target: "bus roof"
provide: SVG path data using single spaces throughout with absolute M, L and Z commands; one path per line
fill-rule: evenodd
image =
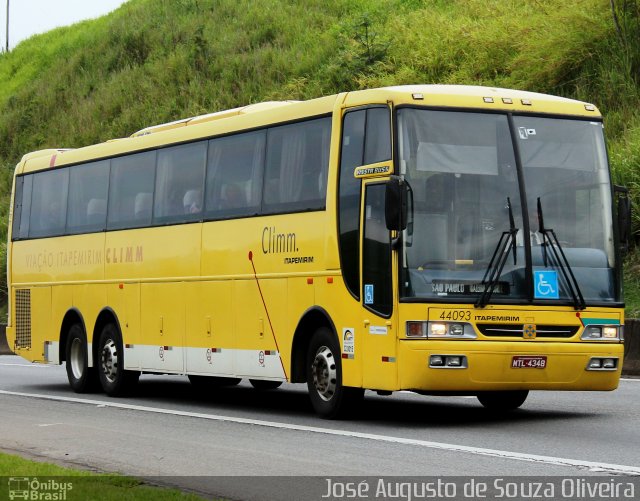
M 555 96 L 531 92 L 480 86 L 448 85 L 404 85 L 349 92 L 305 101 L 269 101 L 170 122 L 141 129 L 130 136 L 76 149 L 47 149 L 25 154 L 17 168 L 16 173 L 27 172 L 119 155 L 233 132 L 330 113 L 338 106 L 351 107 L 392 102 L 395 106 L 406 105 L 490 110 L 600 118 L 599 110 L 592 104 Z

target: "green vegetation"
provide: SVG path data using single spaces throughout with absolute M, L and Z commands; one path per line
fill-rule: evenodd
M 0 58 L 0 170 L 9 170 L 26 151 L 50 147 L 77 147 L 125 135 L 150 125 L 270 99 L 306 99 L 357 88 L 412 83 L 482 84 L 551 93 L 595 103 L 603 111 L 615 182 L 632 188 L 636 207 L 640 208 L 640 22 L 636 0 L 519 0 L 273 0 L 269 2 L 251 2 L 247 0 L 131 0 L 110 15 L 31 38 Z M 5 220 L 9 177 L 0 175 L 0 216 Z M 630 311 L 640 311 L 640 286 L 629 288 Z M 631 264 L 626 268 L 627 284 L 640 283 L 640 271 Z M 640 209 L 634 215 L 634 233 L 640 235 Z
M 0 477 L 36 480 L 45 486 L 35 490 L 43 495 L 42 499 L 59 499 L 46 497 L 47 493 L 56 494 L 60 492 L 59 486 L 64 485 L 66 489 L 66 497 L 67 501 L 95 499 L 119 501 L 124 500 L 197 501 L 203 498 L 190 494 L 186 494 L 174 489 L 161 488 L 143 484 L 141 481 L 128 477 L 112 475 L 104 475 L 61 467 L 53 464 L 31 461 L 12 455 L 0 453 Z M 25 484 L 0 482 L 0 499 L 9 499 L 8 489 L 18 487 L 23 488 Z

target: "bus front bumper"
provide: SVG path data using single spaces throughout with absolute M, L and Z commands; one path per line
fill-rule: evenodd
M 517 341 L 513 342 L 406 340 L 399 343 L 399 384 L 401 389 L 422 391 L 465 392 L 500 390 L 611 390 L 617 389 L 623 363 L 624 345 L 620 343 L 588 343 L 576 342 L 566 343 Z M 591 364 L 593 358 L 615 360 L 616 369 L 592 368 Z M 447 358 L 444 365 L 434 366 L 433 361 L 440 362 L 438 357 L 452 357 L 454 362 L 460 361 L 460 365 L 446 365 Z M 522 366 L 531 361 L 532 367 Z

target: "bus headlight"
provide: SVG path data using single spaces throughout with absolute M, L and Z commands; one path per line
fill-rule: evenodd
M 617 341 L 621 339 L 621 328 L 617 325 L 590 325 L 585 328 L 581 338 L 582 340 L 593 341 Z
M 476 339 L 477 335 L 473 327 L 470 323 L 452 322 L 436 322 L 414 321 L 406 321 L 406 338 L 422 338 L 445 339 Z
M 477 334 L 470 323 L 450 322 L 428 322 L 427 333 L 427 338 L 446 339 L 477 339 Z

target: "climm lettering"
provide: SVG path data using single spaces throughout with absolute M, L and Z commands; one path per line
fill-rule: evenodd
M 130 247 L 111 248 L 107 248 L 105 255 L 106 263 L 111 264 L 124 263 L 143 262 L 143 246 Z
M 262 250 L 264 254 L 290 253 L 299 251 L 296 245 L 296 233 L 286 233 L 278 232 L 275 227 L 264 227 L 262 234 Z

